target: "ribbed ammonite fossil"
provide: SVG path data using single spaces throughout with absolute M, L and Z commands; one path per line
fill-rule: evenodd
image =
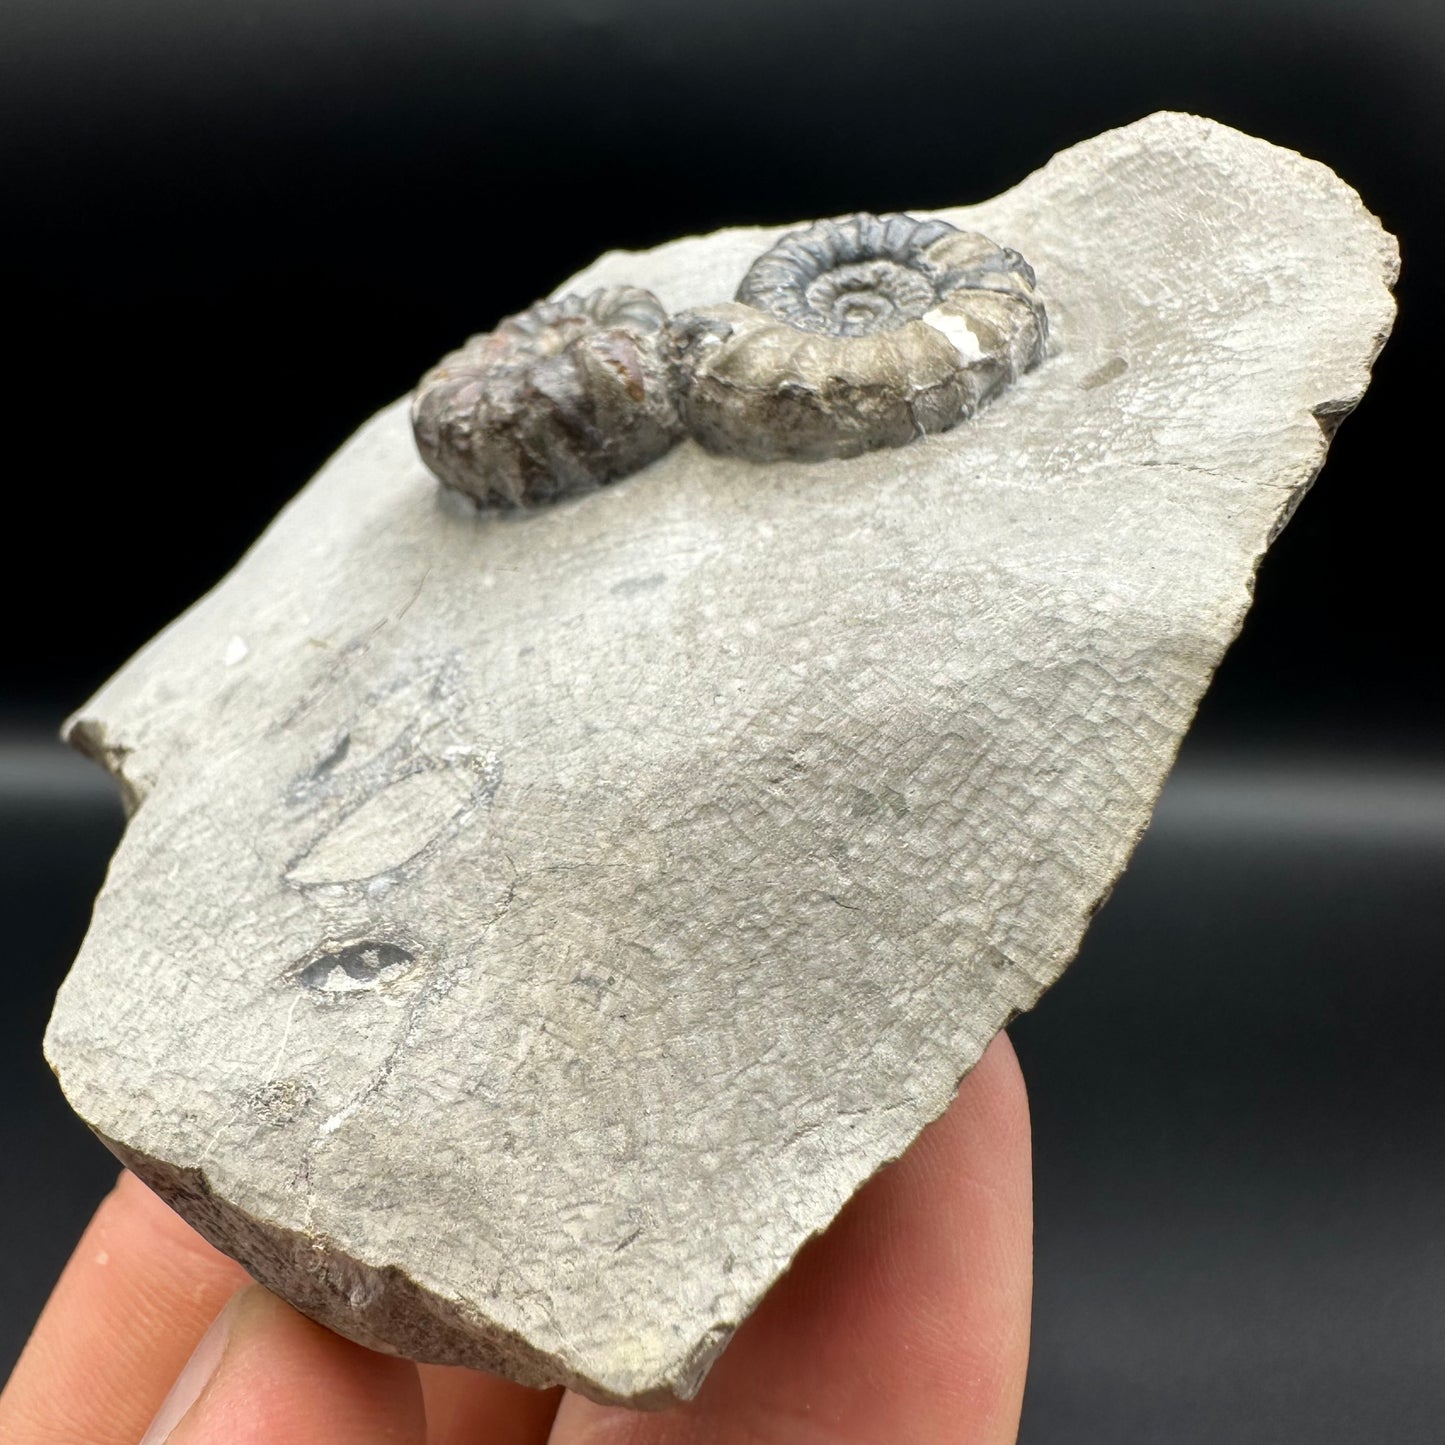
M 669 449 L 681 435 L 664 308 L 649 291 L 616 286 L 540 303 L 499 323 L 494 331 L 473 337 L 424 375 L 413 396 L 412 419 L 418 448 L 427 466 L 443 483 L 482 502 L 517 506 L 547 501 L 595 487 L 639 469 Z
M 844 458 L 949 429 L 1043 357 L 1048 327 L 1031 268 L 1017 252 L 939 220 L 860 214 L 789 233 L 751 266 L 732 303 L 697 309 L 675 317 L 680 383 L 679 407 L 690 433 L 708 449 L 757 460 Z

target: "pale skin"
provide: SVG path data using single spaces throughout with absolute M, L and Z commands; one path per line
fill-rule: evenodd
M 320 1328 L 250 1281 L 240 1266 L 215 1251 L 134 1178 L 124 1173 L 83 1235 L 0 1399 L 0 1440 L 7 1445 L 399 1445 L 898 1445 L 1014 1445 L 1017 1435 L 1029 1341 L 1032 1227 L 1029 1119 L 1024 1083 L 1008 1039 L 1000 1035 L 964 1082 L 953 1105 L 903 1157 L 869 1181 L 823 1236 L 811 1242 L 739 1332 L 692 1403 L 654 1414 L 603 1407 L 562 1390 L 535 1392 L 474 1371 L 413 1364 L 372 1353 Z

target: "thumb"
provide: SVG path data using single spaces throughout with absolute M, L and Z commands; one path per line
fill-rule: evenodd
M 425 1418 L 419 1379 L 414 1365 L 366 1350 L 311 1322 L 259 1286 L 250 1286 L 234 1296 L 202 1339 L 142 1441 L 142 1445 L 276 1445 L 425 1445 Z

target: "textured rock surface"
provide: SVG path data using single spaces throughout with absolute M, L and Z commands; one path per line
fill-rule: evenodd
M 972 423 L 901 449 L 834 463 L 759 466 L 682 446 L 624 483 L 532 515 L 477 515 L 444 498 L 413 452 L 404 402 L 362 427 L 224 583 L 145 649 L 71 722 L 71 738 L 120 774 L 135 811 L 47 1036 L 47 1053 L 75 1107 L 140 1174 L 265 1282 L 361 1342 L 647 1405 L 690 1392 L 761 1293 L 864 1180 L 940 1112 L 993 1033 L 1059 975 L 1141 831 L 1202 689 L 1245 613 L 1257 560 L 1321 465 L 1331 428 L 1358 399 L 1391 321 L 1396 249 L 1351 191 L 1320 165 L 1200 119 L 1163 114 L 1073 148 L 1005 196 L 943 216 L 1021 250 L 1036 266 L 1056 352 Z M 752 229 L 606 257 L 567 285 L 642 284 L 673 310 L 724 299 L 776 232 Z

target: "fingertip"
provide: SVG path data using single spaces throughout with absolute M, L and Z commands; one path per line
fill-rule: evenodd
M 1001 1195 L 1012 1208 L 1032 1211 L 1032 1144 L 1030 1111 L 1026 1084 L 1018 1058 L 1006 1033 L 1000 1033 L 991 1041 L 975 1068 L 962 1080 L 952 1105 L 922 1132 L 915 1144 L 892 1168 L 894 1186 L 923 1190 L 942 1186 L 947 1196 L 984 1191 Z

